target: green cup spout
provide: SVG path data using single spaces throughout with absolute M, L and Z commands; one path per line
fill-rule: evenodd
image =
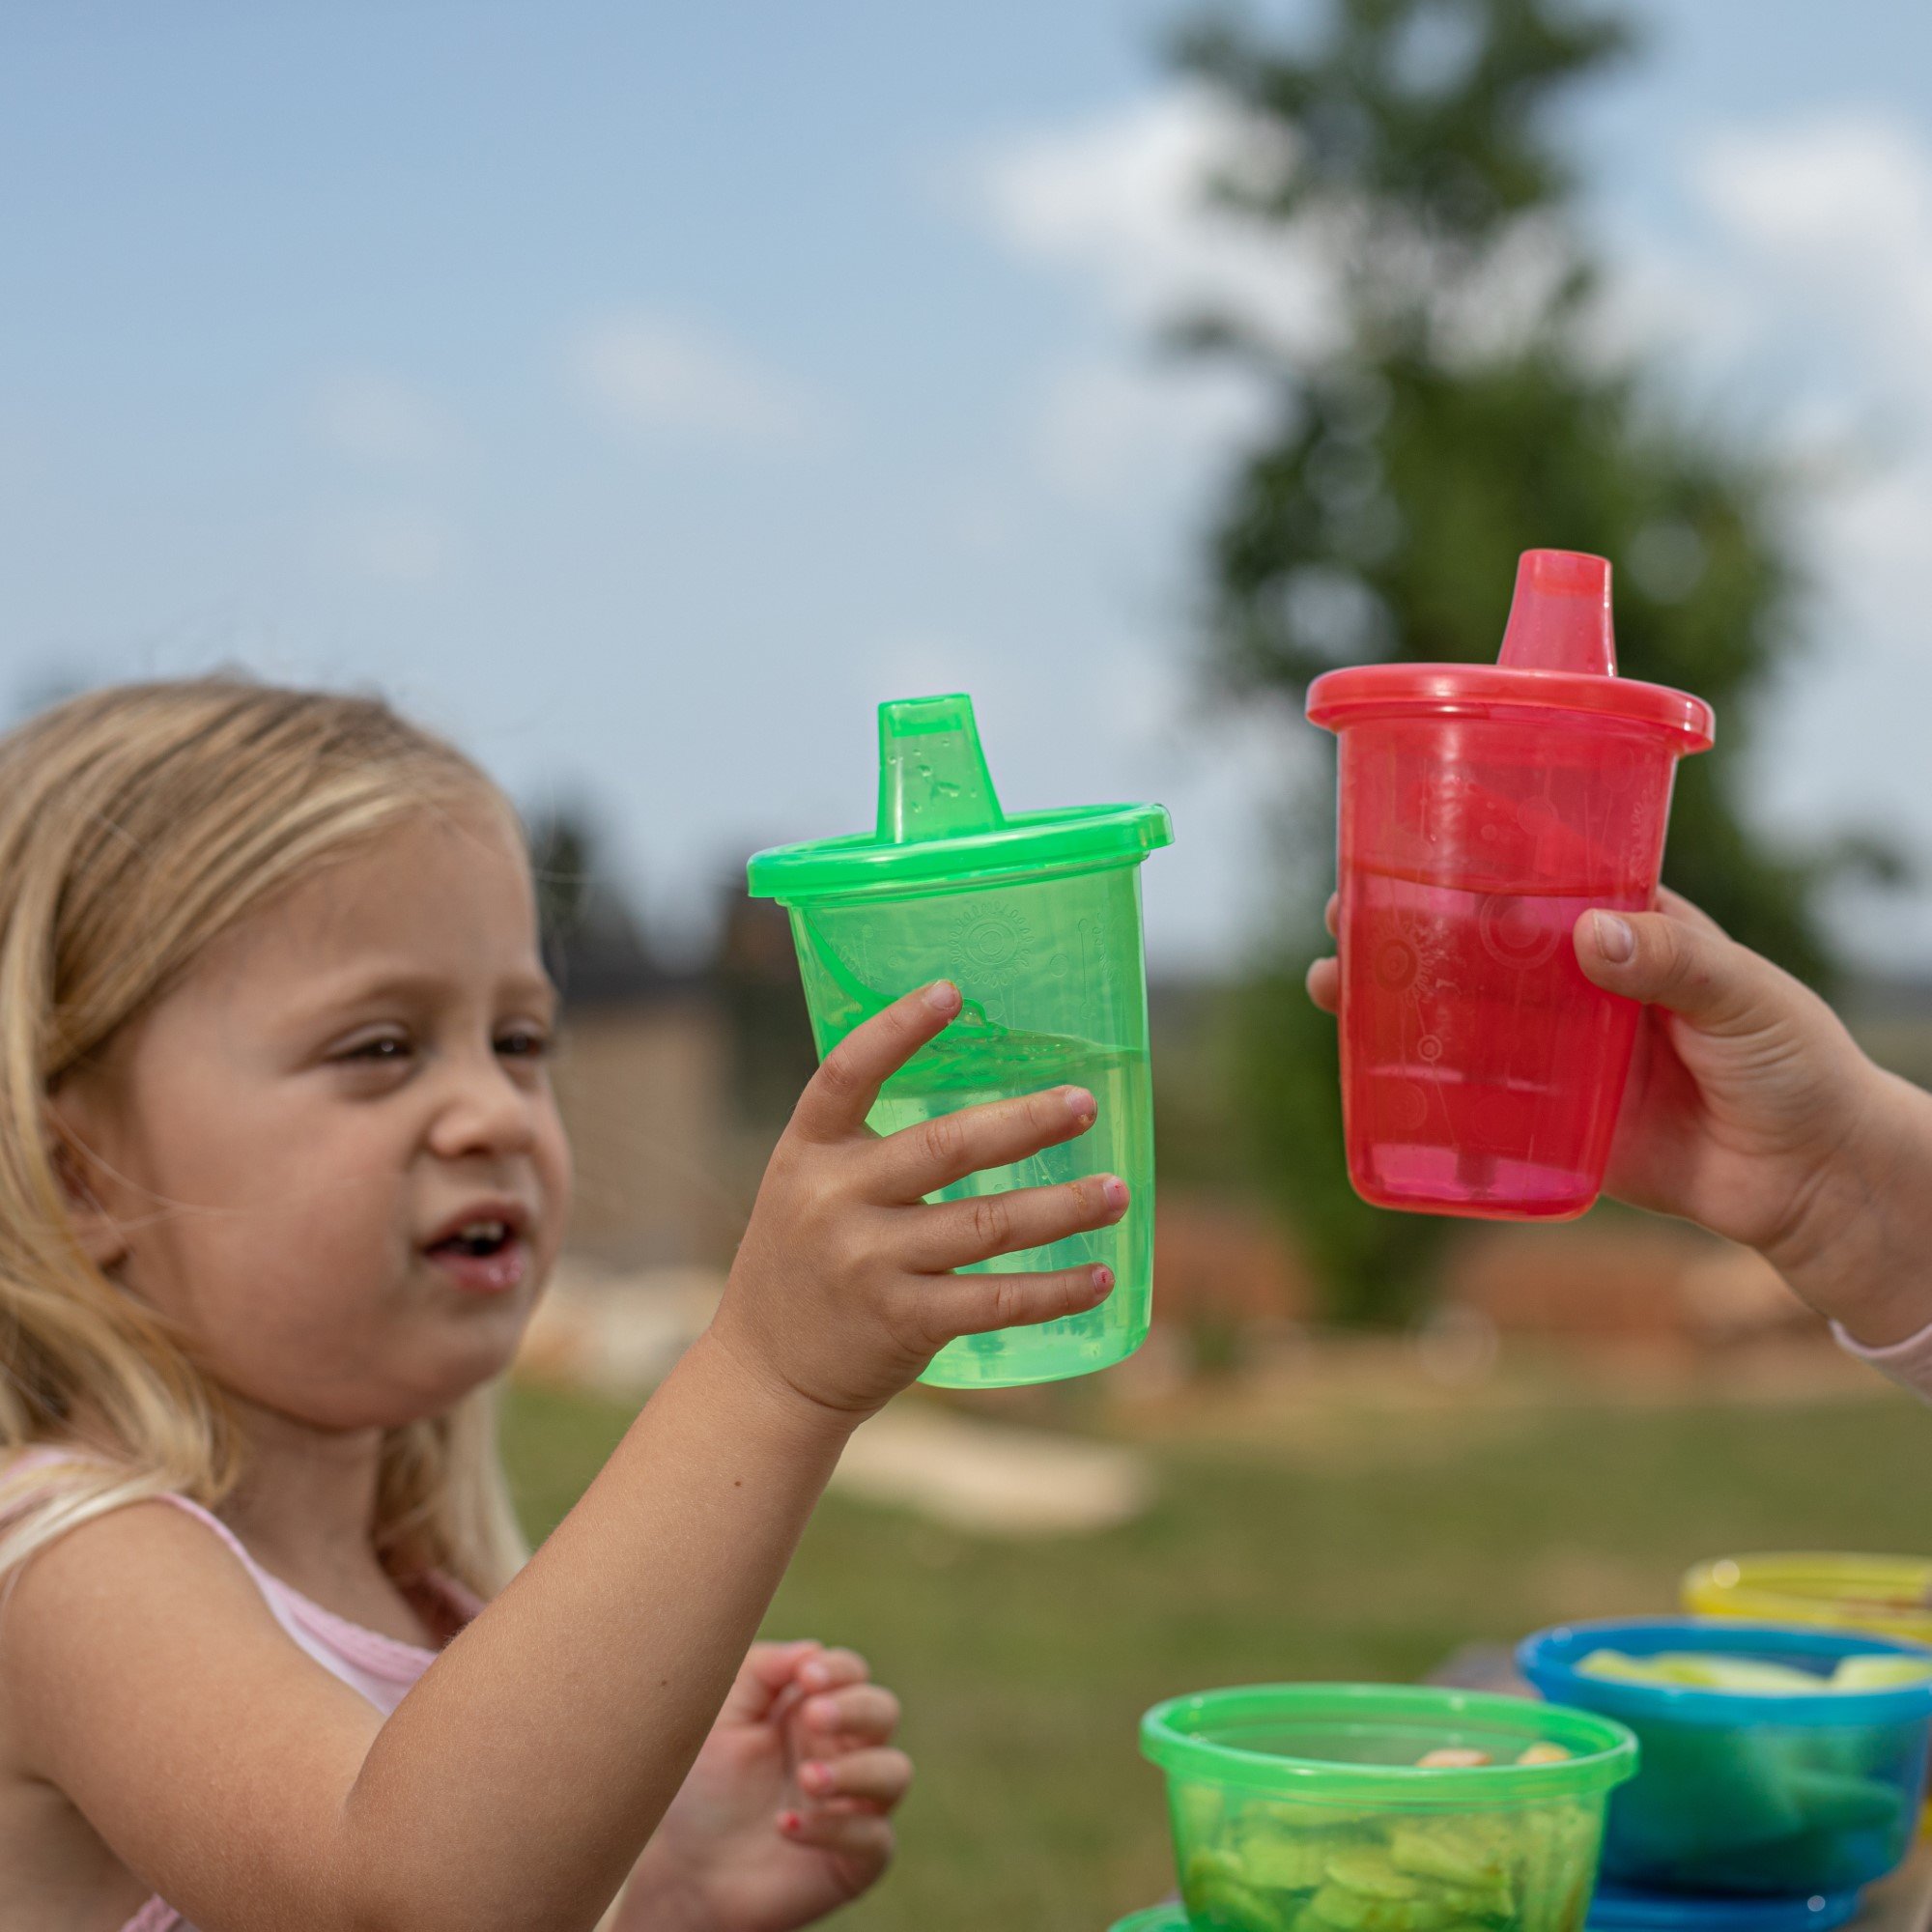
M 876 837 L 883 842 L 902 843 L 1001 829 L 1006 823 L 980 744 L 970 696 L 958 694 L 886 702 L 879 706 L 880 782 Z

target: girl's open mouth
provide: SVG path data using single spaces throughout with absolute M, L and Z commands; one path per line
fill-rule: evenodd
M 502 1221 L 484 1220 L 472 1223 L 425 1250 L 428 1259 L 463 1290 L 485 1294 L 506 1293 L 521 1285 L 528 1268 L 529 1252 L 526 1242 Z

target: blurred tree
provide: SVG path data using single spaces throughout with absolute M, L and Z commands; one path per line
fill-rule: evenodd
M 1219 94 L 1245 129 L 1209 192 L 1327 288 L 1336 327 L 1326 349 L 1289 351 L 1260 314 L 1208 313 L 1179 325 L 1182 346 L 1244 360 L 1275 396 L 1271 432 L 1236 462 L 1209 536 L 1208 658 L 1216 683 L 1249 701 L 1269 693 L 1294 704 L 1321 669 L 1361 660 L 1493 660 L 1520 551 L 1542 545 L 1603 553 L 1616 563 L 1616 629 L 1623 670 L 1707 696 L 1719 716 L 1718 749 L 1680 767 L 1667 876 L 1747 942 L 1819 983 L 1832 963 L 1813 908 L 1815 885 L 1840 853 L 1778 854 L 1752 831 L 1740 804 L 1756 698 L 1800 645 L 1803 587 L 1783 527 L 1796 479 L 1764 455 L 1676 402 L 1654 369 L 1609 346 L 1592 257 L 1575 215 L 1576 176 L 1553 134 L 1552 108 L 1572 85 L 1607 70 L 1632 43 L 1622 18 L 1555 0 L 1327 0 L 1292 42 L 1229 14 L 1199 16 L 1177 40 L 1178 65 Z M 1332 871 L 1333 749 L 1323 740 L 1321 781 L 1291 804 L 1295 849 L 1277 965 L 1252 984 L 1239 1009 L 1245 1096 L 1253 1151 L 1294 1217 L 1342 1315 L 1386 1317 L 1411 1299 L 1443 1223 L 1367 1208 L 1349 1190 L 1342 1154 L 1334 1032 L 1300 993 L 1300 967 L 1322 947 L 1319 920 Z
M 778 1136 L 818 1063 L 786 913 L 776 901 L 749 897 L 742 870 L 736 870 L 720 885 L 717 949 L 710 967 L 726 1022 L 732 1056 L 731 1098 L 741 1120 Z
M 664 976 L 645 940 L 639 918 L 601 862 L 599 837 L 591 814 L 580 806 L 559 804 L 526 816 L 544 960 L 567 1005 L 636 996 L 654 987 Z

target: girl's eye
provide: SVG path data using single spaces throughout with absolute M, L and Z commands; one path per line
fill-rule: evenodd
M 341 1056 L 347 1061 L 356 1063 L 390 1063 L 406 1058 L 410 1051 L 409 1041 L 395 1037 L 383 1037 L 365 1042 Z
M 539 1059 L 548 1056 L 552 1049 L 552 1040 L 548 1036 L 529 1029 L 520 1029 L 500 1037 L 497 1042 L 497 1050 L 515 1058 Z

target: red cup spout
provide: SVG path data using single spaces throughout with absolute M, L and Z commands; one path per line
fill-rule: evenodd
M 1522 553 L 1498 664 L 1508 668 L 1613 676 L 1617 669 L 1610 603 L 1610 563 L 1601 556 L 1556 550 L 1533 550 Z

